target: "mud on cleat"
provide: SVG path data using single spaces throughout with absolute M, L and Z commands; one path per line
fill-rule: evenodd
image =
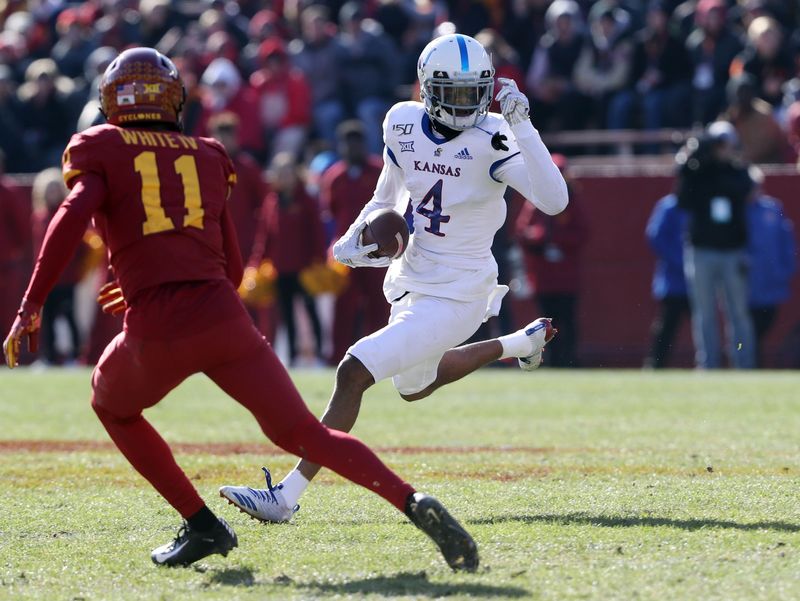
M 559 331 L 552 326 L 552 318 L 539 318 L 526 327 L 524 331 L 529 338 L 533 346 L 534 352 L 527 356 L 518 358 L 519 367 L 523 370 L 530 371 L 537 369 L 541 364 L 543 359 L 542 355 L 545 345 L 551 341 Z
M 466 531 L 449 513 L 440 502 L 433 497 L 419 493 L 414 493 L 409 499 L 407 504 L 406 513 L 410 520 L 436 543 L 450 568 L 456 571 L 464 571 L 473 572 L 477 569 L 479 562 L 477 547 L 473 539 Z
M 274 523 L 283 523 L 288 522 L 299 508 L 299 504 L 289 508 L 281 492 L 282 484 L 273 487 L 270 471 L 264 467 L 267 489 L 254 489 L 249 487 L 229 486 L 224 486 L 219 489 L 220 496 L 243 512 L 263 522 Z
M 238 546 L 238 539 L 232 528 L 222 519 L 218 517 L 218 522 L 211 530 L 205 531 L 194 530 L 185 521 L 178 532 L 174 540 L 153 550 L 151 554 L 151 559 L 155 564 L 172 567 L 177 566 L 187 566 L 203 558 L 213 554 L 227 555 L 229 551 Z

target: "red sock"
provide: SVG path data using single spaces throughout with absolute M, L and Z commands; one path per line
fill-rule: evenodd
M 152 426 L 139 414 L 135 417 L 120 419 L 92 401 L 92 406 L 109 435 L 118 448 L 136 470 L 186 519 L 204 507 L 204 503 L 183 471 L 177 464 L 168 445 Z

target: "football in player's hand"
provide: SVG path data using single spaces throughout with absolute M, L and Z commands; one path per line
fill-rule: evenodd
M 368 215 L 362 235 L 362 243 L 365 247 L 376 242 L 379 248 L 368 256 L 375 258 L 380 257 L 390 257 L 395 259 L 401 256 L 407 247 L 409 239 L 409 232 L 407 224 L 403 216 L 391 209 L 382 209 L 373 212 Z

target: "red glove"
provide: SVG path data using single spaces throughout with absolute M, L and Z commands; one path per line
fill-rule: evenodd
M 3 344 L 3 350 L 5 357 L 5 361 L 9 368 L 17 367 L 19 358 L 21 340 L 26 334 L 28 337 L 28 347 L 31 353 L 36 353 L 38 349 L 38 336 L 41 323 L 41 306 L 24 299 L 10 331 Z
M 98 292 L 97 301 L 104 313 L 116 316 L 126 311 L 127 305 L 120 287 L 116 281 L 112 281 L 102 286 Z

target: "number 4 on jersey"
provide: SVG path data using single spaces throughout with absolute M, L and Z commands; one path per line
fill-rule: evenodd
M 417 213 L 430 220 L 430 225 L 424 228 L 426 232 L 442 237 L 446 234 L 440 231 L 440 224 L 450 222 L 450 215 L 442 215 L 442 194 L 443 180 L 439 179 L 425 195 L 415 209 Z M 409 229 L 413 234 L 413 220 L 412 209 L 413 211 L 412 199 L 409 199 L 409 203 L 405 215 L 406 219 L 409 224 Z M 433 209 L 429 209 L 427 205 L 431 200 Z

